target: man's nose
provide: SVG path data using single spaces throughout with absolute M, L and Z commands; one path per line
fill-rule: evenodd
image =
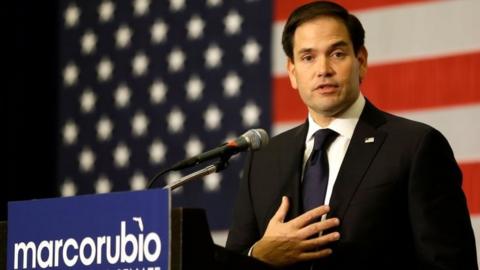
M 329 62 L 327 57 L 320 57 L 317 62 L 316 68 L 317 76 L 322 77 L 329 77 L 333 75 L 334 74 L 334 70 L 333 70 L 330 62 Z

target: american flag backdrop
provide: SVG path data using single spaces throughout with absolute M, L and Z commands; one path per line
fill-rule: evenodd
M 280 39 L 283 26 L 290 12 L 306 0 L 253 0 L 231 1 L 213 0 L 191 1 L 179 0 L 83 1 L 61 0 L 60 25 L 61 105 L 59 139 L 59 181 L 62 194 L 67 195 L 143 188 L 150 177 L 177 161 L 209 149 L 252 128 L 262 127 L 273 135 L 303 122 L 307 111 L 296 93 L 289 85 Z M 430 124 L 440 130 L 449 139 L 464 175 L 464 187 L 478 243 L 480 238 L 480 20 L 476 14 L 480 8 L 478 0 L 410 0 L 366 1 L 344 0 L 339 2 L 358 16 L 366 30 L 366 45 L 369 52 L 369 67 L 366 79 L 361 87 L 364 95 L 381 109 Z M 201 207 L 207 210 L 210 226 L 215 230 L 226 230 L 243 161 L 241 157 L 232 159 L 229 169 L 186 186 L 174 193 L 174 206 Z M 160 182 L 165 183 L 179 178 L 181 174 L 170 174 Z
M 59 174 L 62 194 L 102 193 L 111 191 L 144 189 L 148 181 L 157 173 L 179 161 L 217 146 L 229 139 L 239 136 L 248 129 L 262 127 L 268 130 L 271 124 L 270 40 L 271 1 L 181 1 L 177 0 L 89 1 L 76 1 L 66 0 L 61 2 L 63 22 L 60 26 L 61 36 L 61 63 L 63 74 L 61 85 L 61 144 L 59 156 Z M 173 194 L 174 206 L 206 208 L 211 229 L 227 229 L 238 181 L 243 165 L 242 158 L 232 158 L 229 167 L 221 173 L 213 174 L 175 190 Z M 157 186 L 162 186 L 187 174 L 192 170 L 168 174 Z

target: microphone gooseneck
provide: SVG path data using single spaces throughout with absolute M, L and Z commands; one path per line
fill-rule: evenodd
M 171 171 L 175 171 L 191 167 L 212 159 L 219 158 L 223 161 L 227 161 L 232 156 L 240 152 L 250 149 L 254 151 L 259 149 L 267 145 L 269 140 L 269 137 L 266 131 L 262 129 L 251 129 L 246 132 L 237 138 L 229 141 L 215 148 L 190 158 L 178 162 L 169 168 L 159 173 L 152 178 L 146 189 L 150 189 L 156 180 L 166 173 Z

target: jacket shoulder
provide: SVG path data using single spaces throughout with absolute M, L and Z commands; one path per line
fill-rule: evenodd
M 269 143 L 265 149 L 266 150 L 283 148 L 281 146 L 290 145 L 294 142 L 299 142 L 299 141 L 303 144 L 305 138 L 308 130 L 308 126 L 307 122 L 287 130 L 275 135 L 270 139 Z

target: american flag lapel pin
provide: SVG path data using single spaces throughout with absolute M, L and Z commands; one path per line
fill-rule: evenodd
M 373 137 L 369 137 L 365 138 L 364 144 L 365 143 L 374 143 L 375 138 Z

